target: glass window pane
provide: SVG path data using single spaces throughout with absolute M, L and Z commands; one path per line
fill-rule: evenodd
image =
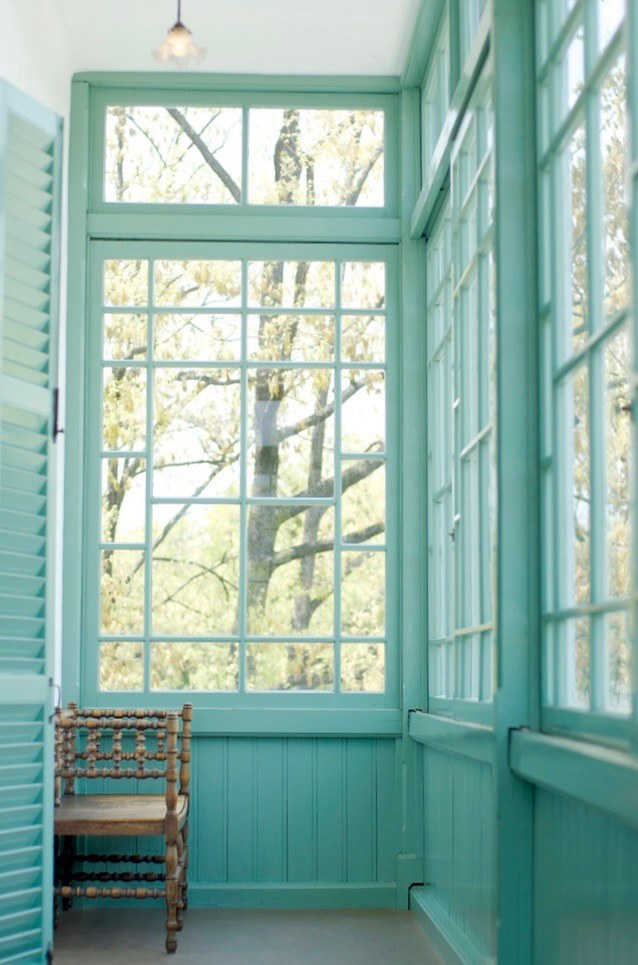
M 252 108 L 249 113 L 250 142 L 249 155 L 249 197 L 252 204 L 280 205 L 382 206 L 384 202 L 384 115 L 382 111 L 282 108 Z
M 561 646 L 560 657 L 561 661 L 560 686 L 563 691 L 561 704 L 569 708 L 588 709 L 590 697 L 590 622 L 588 616 L 576 619 L 569 619 L 560 624 L 557 630 Z
M 132 641 L 122 642 L 109 641 L 100 643 L 100 656 L 99 687 L 100 691 L 141 691 L 145 688 L 143 682 L 144 672 L 144 646 L 142 642 L 136 642 Z
M 623 331 L 610 341 L 604 350 L 605 403 L 604 407 L 606 506 L 605 520 L 608 580 L 608 591 L 611 596 L 625 596 L 629 593 L 630 579 L 629 461 L 631 427 L 630 423 L 628 378 L 629 364 L 629 341 L 627 332 Z
M 104 328 L 103 358 L 117 360 L 141 360 L 146 357 L 147 349 L 147 334 L 148 316 L 144 314 L 105 314 L 103 318 Z
M 385 553 L 372 551 L 362 552 L 349 551 L 341 553 L 341 611 L 342 633 L 347 636 L 385 636 Z
M 166 261 L 160 260 L 155 262 L 154 277 L 154 304 L 178 308 L 183 306 L 194 307 L 234 307 L 241 305 L 241 261 L 205 260 L 190 260 Z
M 102 460 L 102 513 L 101 538 L 103 542 L 130 543 L 143 543 L 145 536 L 146 483 L 146 461 L 142 458 L 111 458 Z
M 106 113 L 106 139 L 104 199 L 109 202 L 160 203 L 238 203 L 241 199 L 242 142 L 242 109 L 237 107 L 184 107 L 131 105 L 108 107 Z
M 598 0 L 597 5 L 598 31 L 599 49 L 601 50 L 605 48 L 613 37 L 623 21 L 625 14 L 626 0 Z
M 341 359 L 346 362 L 375 362 L 382 363 L 385 359 L 385 317 L 380 315 L 344 315 L 341 320 Z
M 239 496 L 239 487 L 241 375 L 238 369 L 167 369 L 157 368 L 154 377 L 153 478 L 153 495 L 176 498 L 185 497 Z
M 170 504 L 153 506 L 153 560 L 152 633 L 157 635 L 199 636 L 237 633 L 238 620 L 239 544 L 239 507 L 235 505 Z
M 605 619 L 605 626 L 609 682 L 607 698 L 607 709 L 613 712 L 626 714 L 630 713 L 632 700 L 631 659 L 632 642 L 629 615 L 625 612 L 609 613 Z
M 629 305 L 630 263 L 628 208 L 626 168 L 627 131 L 625 63 L 624 56 L 613 67 L 602 86 L 600 93 L 600 139 L 604 233 L 603 293 L 604 297 L 604 315 L 610 317 Z
M 139 368 L 105 368 L 103 372 L 103 448 L 108 451 L 134 451 L 144 449 L 146 438 L 146 370 Z
M 379 460 L 344 460 L 342 464 L 342 543 L 357 543 L 370 542 L 382 545 L 385 541 L 385 512 L 386 504 L 385 481 L 385 464 Z
M 333 361 L 334 353 L 334 317 L 325 315 L 280 315 L 263 314 L 248 316 L 248 359 L 263 361 L 291 361 L 305 363 Z
M 239 359 L 241 348 L 241 316 L 232 314 L 217 315 L 204 313 L 196 314 L 159 314 L 154 316 L 154 358 L 159 361 L 187 360 L 192 361 L 235 361 Z
M 566 211 L 566 236 L 569 240 L 567 264 L 568 270 L 567 309 L 571 308 L 571 326 L 566 313 L 564 323 L 566 327 L 563 351 L 569 354 L 572 350 L 578 350 L 587 338 L 589 311 L 588 263 L 587 252 L 586 147 L 585 128 L 582 124 L 571 136 L 564 157 L 564 162 L 567 166 L 566 175 L 571 205 Z M 570 340 L 568 326 L 571 327 L 572 335 Z
M 193 642 L 170 642 L 153 643 L 151 649 L 151 690 L 156 691 L 234 691 L 238 689 L 239 667 L 239 648 L 237 643 Z
M 584 31 L 581 25 L 568 45 L 563 62 L 565 74 L 565 94 L 568 111 L 573 106 L 583 89 L 585 68 L 584 55 Z
M 115 259 L 105 261 L 104 268 L 104 305 L 109 306 L 143 306 L 148 304 L 148 261 L 143 259 L 127 260 Z
M 111 635 L 126 634 L 136 635 L 144 633 L 144 595 L 145 553 L 137 551 L 108 549 L 101 552 L 101 633 Z
M 341 446 L 342 452 L 360 453 L 384 451 L 385 445 L 385 375 L 382 371 L 350 369 L 342 375 L 342 435 Z
M 333 372 L 328 369 L 258 369 L 249 376 L 249 403 L 248 487 L 253 496 L 294 496 L 327 497 L 334 493 L 334 393 Z
M 564 489 L 566 517 L 565 521 L 564 570 L 566 595 L 565 604 L 589 602 L 590 596 L 590 546 L 591 504 L 589 406 L 589 380 L 587 366 L 580 366 L 566 381 L 562 390 L 565 433 L 565 470 Z
M 324 691 L 333 689 L 334 665 L 333 645 L 329 643 L 312 644 L 302 643 L 248 643 L 247 648 L 247 689 L 265 691 L 272 690 L 303 690 Z
M 341 292 L 341 304 L 344 308 L 380 310 L 385 307 L 385 294 L 386 281 L 385 264 L 381 262 L 358 262 L 347 262 L 342 265 Z
M 254 504 L 249 507 L 247 535 L 247 609 L 248 633 L 255 635 L 286 636 L 303 634 L 322 636 L 332 635 L 334 620 L 334 567 L 333 556 L 334 534 L 334 510 L 332 506 L 308 506 L 298 505 L 276 506 Z
M 281 307 L 293 310 L 301 308 L 332 308 L 335 304 L 335 271 L 333 262 L 302 261 L 257 261 L 250 263 L 248 268 L 249 298 L 249 305 L 268 307 Z
M 385 688 L 385 645 L 378 643 L 344 643 L 341 648 L 341 691 L 368 692 L 383 692 Z

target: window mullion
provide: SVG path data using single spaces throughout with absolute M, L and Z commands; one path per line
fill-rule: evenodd
M 153 508 L 152 497 L 153 493 L 154 433 L 154 333 L 155 302 L 154 285 L 154 259 L 148 258 L 148 323 L 146 362 L 147 383 L 146 442 L 147 461 L 145 482 L 146 487 L 145 526 L 146 548 L 145 557 L 144 624 L 145 639 L 144 646 L 144 690 L 147 694 L 151 689 L 151 646 L 150 639 L 152 634 L 153 568 L 152 562 L 153 552 Z

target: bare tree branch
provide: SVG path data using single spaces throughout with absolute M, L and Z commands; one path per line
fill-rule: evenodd
M 210 150 L 197 132 L 177 108 L 167 108 L 168 112 L 200 152 L 205 161 L 222 182 L 237 203 L 241 203 L 241 190 L 230 174 Z
M 298 560 L 314 555 L 334 550 L 334 540 L 320 540 L 315 542 L 301 544 L 278 552 L 272 559 L 273 569 L 293 561 Z M 361 544 L 384 532 L 385 526 L 381 521 L 358 531 L 347 534 L 344 538 L 344 543 L 351 544 Z

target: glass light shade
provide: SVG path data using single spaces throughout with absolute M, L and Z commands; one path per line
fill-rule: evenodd
M 168 32 L 164 41 L 158 50 L 154 52 L 154 56 L 162 63 L 184 67 L 199 64 L 206 54 L 206 50 L 197 46 L 193 40 L 191 31 L 178 20 Z

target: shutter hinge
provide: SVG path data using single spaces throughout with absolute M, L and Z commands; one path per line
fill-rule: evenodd
M 53 390 L 53 420 L 52 437 L 54 442 L 56 442 L 59 435 L 64 433 L 64 428 L 60 427 L 59 421 L 60 397 L 60 391 L 58 387 Z
M 46 961 L 47 965 L 52 965 L 53 961 L 53 952 L 52 947 L 50 944 L 47 948 L 46 955 Z

